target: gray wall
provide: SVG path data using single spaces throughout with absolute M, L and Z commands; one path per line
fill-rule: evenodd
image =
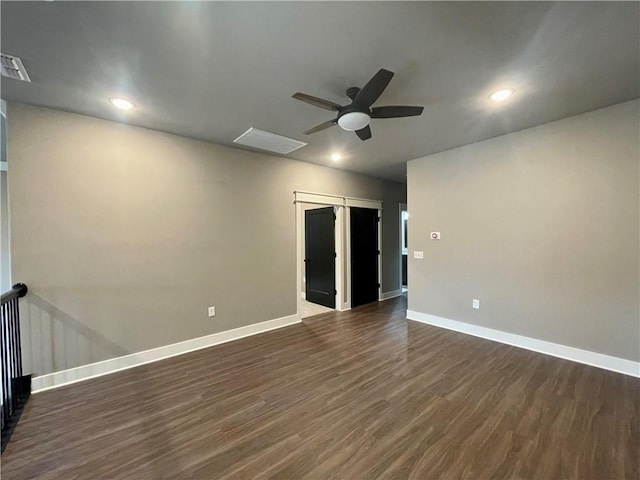
M 640 104 L 637 100 L 415 160 L 408 164 L 409 251 L 424 250 L 424 260 L 409 259 L 409 309 L 464 322 L 632 360 L 640 360 L 639 263 L 639 222 Z M 441 231 L 442 241 L 429 241 L 429 231 Z M 471 309 L 472 298 L 481 299 L 480 310 Z
M 296 313 L 296 266 L 294 189 L 384 200 L 384 225 L 383 292 L 398 289 L 398 204 L 406 199 L 406 186 L 302 162 L 254 153 L 79 115 L 25 105 L 8 104 L 9 131 L 8 136 L 13 278 L 29 285 L 33 351 L 48 349 L 31 367 L 36 374 L 168 344 Z M 216 305 L 216 318 L 207 318 L 207 306 Z

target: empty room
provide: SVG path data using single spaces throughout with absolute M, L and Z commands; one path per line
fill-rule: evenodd
M 336 2 L 1 1 L 1 244 L 2 480 L 321 479 L 513 479 L 640 480 L 640 2 Z

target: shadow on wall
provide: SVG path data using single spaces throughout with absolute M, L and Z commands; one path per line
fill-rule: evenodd
M 94 330 L 88 327 L 36 294 L 30 291 L 24 299 L 26 308 L 21 309 L 22 353 L 25 372 L 30 373 L 36 376 L 68 369 L 132 353 Z
M 30 291 L 23 300 L 25 309 L 21 309 L 21 319 L 24 372 L 38 376 L 133 353 L 124 348 L 83 324 L 38 295 Z M 127 413 L 132 420 L 143 416 L 143 421 L 136 420 L 134 432 L 143 439 L 146 448 L 150 451 L 158 452 L 163 456 L 168 456 L 179 447 L 174 444 L 169 428 L 175 417 L 170 415 L 160 414 L 147 418 L 142 414 L 150 409 L 160 412 L 163 406 L 155 393 L 162 387 L 162 382 L 149 373 L 148 369 L 129 369 L 128 379 L 137 399 Z M 150 462 L 144 470 L 149 470 L 152 479 L 163 476 L 179 477 L 181 466 L 175 461 L 160 472 L 156 462 Z

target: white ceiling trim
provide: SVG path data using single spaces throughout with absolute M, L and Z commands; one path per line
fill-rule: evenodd
M 349 207 L 355 207 L 377 209 L 382 210 L 382 201 L 378 200 L 366 199 L 328 194 L 302 191 L 294 191 L 295 198 L 294 203 L 307 203 L 329 205 Z
M 366 208 L 373 209 L 377 209 L 382 210 L 382 201 L 354 198 L 348 197 L 347 196 L 345 206 L 352 207 Z

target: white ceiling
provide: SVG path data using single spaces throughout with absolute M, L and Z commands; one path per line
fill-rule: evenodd
M 52 107 L 226 144 L 252 126 L 310 143 L 288 157 L 405 182 L 406 160 L 640 97 L 640 6 L 639 2 L 565 3 L 527 2 L 430 3 L 412 2 L 281 2 L 1 2 L 1 51 L 21 57 L 33 81 L 29 84 L 3 78 L 1 86 L 4 99 Z M 396 104 L 425 105 L 422 117 L 372 120 L 373 139 L 364 142 L 337 127 L 306 137 L 301 132 L 335 115 L 290 98 L 297 90 L 346 105 L 345 88 L 363 85 L 380 67 L 395 71 L 394 79 L 375 105 Z M 107 103 L 107 97 L 122 96 L 133 100 L 138 107 L 124 115 Z M 517 89 L 513 98 L 497 106 L 486 95 L 503 86 Z M 328 158 L 336 150 L 344 157 L 338 165 Z

